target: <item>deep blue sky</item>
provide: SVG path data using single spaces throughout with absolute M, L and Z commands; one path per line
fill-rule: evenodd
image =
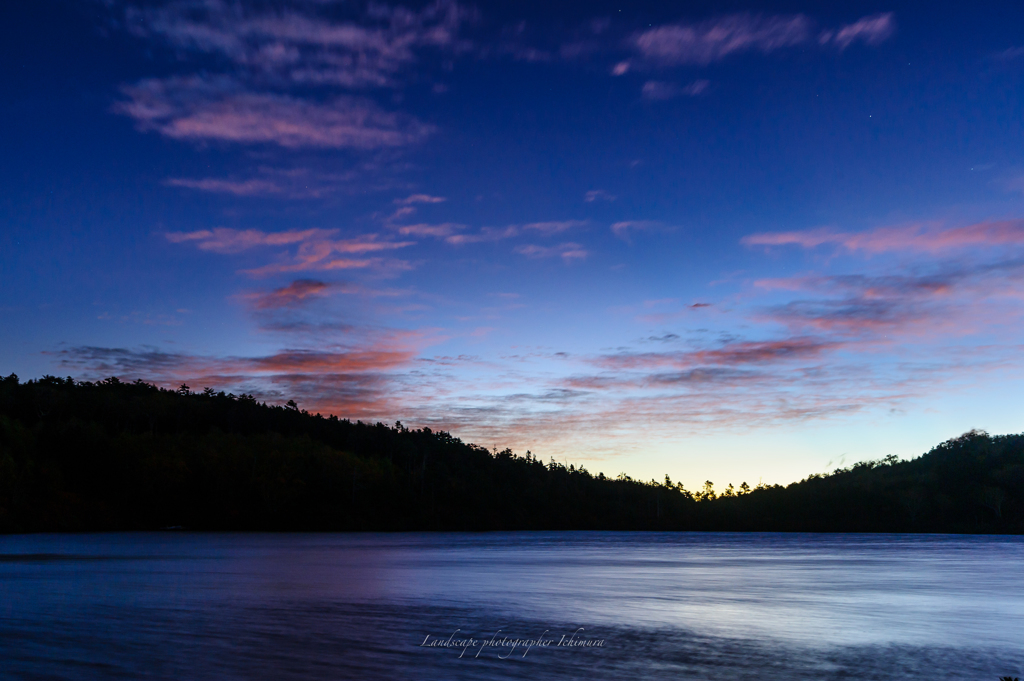
M 1024 292 L 1023 7 L 1008 3 L 937 5 L 933 3 L 525 3 L 372 5 L 350 2 L 232 3 L 220 0 L 130 1 L 6 3 L 0 11 L 3 98 L 0 102 L 0 355 L 3 373 L 108 376 L 245 392 L 347 417 L 447 428 L 467 440 L 583 462 L 591 469 L 702 482 L 788 481 L 837 463 L 893 453 L 909 457 L 970 427 L 1020 432 L 1020 301 Z

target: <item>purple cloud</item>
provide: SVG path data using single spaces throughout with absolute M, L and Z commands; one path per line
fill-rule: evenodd
M 743 13 L 724 16 L 693 24 L 682 23 L 661 25 L 636 34 L 629 39 L 629 46 L 648 64 L 663 66 L 704 65 L 719 61 L 733 54 L 756 52 L 767 54 L 786 48 L 811 43 L 815 33 L 815 21 L 801 14 L 768 16 L 756 14 Z M 890 12 L 866 17 L 838 29 L 821 31 L 817 36 L 819 44 L 835 44 L 841 51 L 857 40 L 870 45 L 877 45 L 889 38 L 895 31 L 894 15 Z M 623 75 L 633 68 L 633 61 L 628 60 L 617 63 L 612 70 L 613 75 Z M 666 91 L 653 84 L 647 96 L 654 99 Z
M 245 92 L 234 82 L 221 78 L 209 80 L 192 78 L 148 79 L 122 89 L 129 99 L 117 104 L 114 110 L 134 118 L 141 130 L 154 130 L 173 139 L 202 142 L 215 141 L 245 144 L 270 144 L 292 149 L 305 147 L 369 149 L 406 146 L 421 141 L 435 129 L 405 114 L 384 111 L 370 100 L 343 96 L 320 102 L 276 94 Z
M 234 180 L 215 178 L 192 179 L 188 178 L 170 178 L 164 182 L 169 186 L 180 187 L 215 193 L 226 193 L 238 196 L 259 196 L 271 194 L 279 194 L 283 191 L 279 185 L 271 181 L 260 179 Z
M 451 52 L 467 49 L 467 44 L 457 36 L 462 25 L 476 17 L 475 11 L 450 0 L 438 0 L 417 11 L 402 7 L 376 3 L 338 8 L 327 2 L 300 2 L 281 7 L 216 0 L 179 0 L 158 6 L 140 3 L 124 4 L 124 21 L 131 31 L 140 37 L 160 39 L 183 52 L 215 53 L 227 59 L 239 73 L 280 79 L 297 84 L 330 84 L 349 88 L 397 86 L 396 75 L 416 61 L 418 50 L 429 48 Z M 340 19 L 339 8 L 346 17 Z
M 877 45 L 892 36 L 895 31 L 894 14 L 889 12 L 862 18 L 852 24 L 844 26 L 836 31 L 825 31 L 819 37 L 819 41 L 823 44 L 834 44 L 842 51 L 854 42 L 861 41 L 869 45 Z
M 752 51 L 767 53 L 783 48 L 807 42 L 810 38 L 813 22 L 803 15 L 781 16 L 765 16 L 746 14 L 735 14 L 695 24 L 677 24 L 655 27 L 636 35 L 632 40 L 635 49 L 648 60 L 665 65 L 699 64 L 704 65 L 720 60 L 733 53 Z

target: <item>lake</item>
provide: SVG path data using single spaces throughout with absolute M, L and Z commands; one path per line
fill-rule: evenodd
M 972 679 L 994 681 L 1003 675 L 1024 676 L 1024 538 L 999 536 L 642 533 L 322 534 L 215 534 L 165 533 L 0 536 L 0 677 L 15 679 L 710 679 Z

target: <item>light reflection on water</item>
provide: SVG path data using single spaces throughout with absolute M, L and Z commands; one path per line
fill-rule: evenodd
M 0 536 L 0 678 L 318 678 L 329 679 L 670 678 L 895 679 L 927 678 L 990 679 L 1024 672 L 1024 541 L 1017 537 L 937 536 L 607 533 L 381 534 L 153 534 Z M 605 640 L 605 647 L 573 650 L 546 648 L 500 660 L 496 650 L 458 660 L 458 651 L 417 647 L 426 635 L 488 638 L 497 630 L 519 637 L 562 636 L 582 626 L 586 636 Z

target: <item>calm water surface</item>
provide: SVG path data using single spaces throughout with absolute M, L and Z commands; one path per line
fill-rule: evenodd
M 126 534 L 0 536 L 0 677 L 16 679 L 532 679 L 996 679 L 1003 675 L 1024 676 L 1024 538 L 955 536 L 604 533 L 397 534 Z M 423 642 L 472 639 L 477 645 L 430 647 Z M 512 638 L 548 641 L 527 649 Z M 573 635 L 591 646 L 566 646 Z

